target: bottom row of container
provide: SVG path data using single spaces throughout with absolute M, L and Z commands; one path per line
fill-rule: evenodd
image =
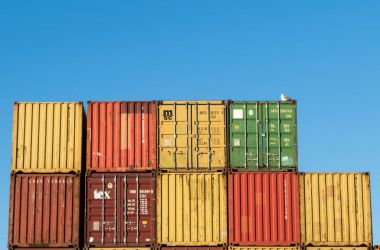
M 302 250 L 300 249 L 307 250 L 377 250 L 380 248 L 377 246 L 373 247 L 299 247 L 291 246 L 287 247 L 282 246 L 280 247 L 270 246 L 266 247 L 252 246 L 239 247 L 235 246 L 230 246 L 227 250 Z M 130 247 L 124 248 L 89 248 L 85 250 L 225 250 L 227 247 L 209 247 L 205 246 L 203 247 L 171 247 L 151 248 L 147 247 L 139 248 Z M 22 250 L 77 250 L 77 248 L 12 248 L 15 250 L 17 249 Z

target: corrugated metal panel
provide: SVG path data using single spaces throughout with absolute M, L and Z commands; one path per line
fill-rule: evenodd
M 350 246 L 348 247 L 305 247 L 305 250 L 371 250 L 371 248 L 369 247 L 358 247 Z
M 159 108 L 159 166 L 161 169 L 174 170 L 207 170 L 224 169 L 226 166 L 226 124 L 225 105 L 223 101 L 163 101 Z
M 370 182 L 369 173 L 300 173 L 300 195 L 301 217 L 301 239 L 303 244 L 317 246 L 345 246 L 349 245 L 353 246 L 368 245 L 372 245 L 372 231 L 371 212 L 370 189 Z
M 155 244 L 156 213 L 155 192 L 155 175 L 151 173 L 93 173 L 87 176 L 86 219 L 86 244 L 91 247 L 116 246 L 145 246 Z
M 156 150 L 157 146 L 156 137 L 156 128 L 157 106 L 157 102 L 140 102 L 117 101 L 113 102 L 88 102 L 88 109 L 87 136 L 87 169 L 94 171 L 121 171 L 140 170 L 155 169 L 157 164 L 156 159 Z
M 9 248 L 9 250 L 79 250 L 79 248 L 47 248 L 43 247 L 31 248 L 20 248 L 16 247 L 14 248 Z
M 301 247 L 291 246 L 247 246 L 243 247 L 235 246 L 231 246 L 230 245 L 229 250 L 301 250 Z
M 221 173 L 163 173 L 158 175 L 157 180 L 157 237 L 158 243 L 169 245 L 180 245 L 184 246 L 195 245 L 195 246 L 224 244 L 227 243 L 227 212 L 226 175 Z
M 16 174 L 11 177 L 10 203 L 8 244 L 11 246 L 24 247 L 67 247 L 78 246 L 79 243 L 80 225 L 79 219 L 80 215 L 80 177 L 74 174 Z
M 80 102 L 17 102 L 14 104 L 13 125 L 13 136 L 12 141 L 13 145 L 12 152 L 12 171 L 17 172 L 34 172 L 39 173 L 56 172 L 67 173 L 72 171 L 77 172 L 81 171 L 82 167 L 82 146 L 83 118 L 84 114 L 83 109 L 83 104 Z
M 286 102 L 252 102 L 235 101 L 230 103 L 229 107 L 230 135 L 230 165 L 233 169 L 247 171 L 247 170 L 278 171 L 296 170 L 298 165 L 297 146 L 297 128 L 296 105 L 296 101 Z
M 241 245 L 300 245 L 299 209 L 299 193 L 298 176 L 296 173 L 274 172 L 241 172 L 228 175 L 229 223 L 229 243 Z

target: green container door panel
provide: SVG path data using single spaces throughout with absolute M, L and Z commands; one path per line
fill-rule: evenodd
M 292 102 L 234 102 L 230 104 L 229 114 L 230 124 L 230 165 L 233 169 L 242 170 L 264 170 L 262 171 L 272 170 L 276 171 L 296 169 L 298 164 L 297 157 L 297 143 L 296 110 L 296 104 Z

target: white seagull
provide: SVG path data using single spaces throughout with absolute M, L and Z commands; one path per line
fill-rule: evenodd
M 281 94 L 281 101 L 290 101 L 294 100 L 292 99 L 291 98 L 287 96 L 282 93 Z

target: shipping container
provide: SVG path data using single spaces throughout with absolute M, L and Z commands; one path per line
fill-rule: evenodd
M 88 250 L 152 250 L 152 248 L 146 247 L 122 247 L 118 248 L 113 247 L 109 248 L 88 248 Z
M 229 222 L 229 243 L 237 245 L 279 245 L 300 245 L 299 194 L 299 186 L 297 173 L 280 172 L 235 172 L 228 175 L 228 200 Z
M 11 178 L 9 218 L 9 222 L 8 245 L 12 247 L 77 247 L 80 243 L 82 230 L 80 219 L 81 204 L 80 191 L 81 187 L 80 182 L 80 177 L 75 174 L 13 174 Z
M 130 171 L 149 170 L 156 169 L 156 151 L 157 145 L 156 132 L 157 102 L 150 101 L 142 102 L 120 101 L 108 102 L 88 102 L 88 108 L 87 131 L 87 170 L 103 172 L 112 171 Z
M 12 149 L 12 161 L 11 168 L 12 172 L 37 173 L 61 173 L 78 172 L 82 170 L 82 150 L 84 145 L 82 137 L 85 123 L 83 105 L 81 102 L 16 102 L 14 105 L 13 122 Z
M 187 246 L 191 245 L 198 246 L 213 246 L 227 243 L 227 191 L 226 174 L 219 172 L 212 173 L 164 173 L 158 174 L 157 181 L 157 239 L 159 244 L 171 246 Z
M 226 107 L 224 101 L 163 101 L 159 106 L 159 165 L 160 169 L 171 170 L 209 170 L 224 169 L 226 165 L 226 116 L 225 111 Z
M 301 250 L 301 247 L 297 246 L 230 246 L 228 250 Z
M 156 207 L 155 198 L 155 177 L 154 173 L 92 173 L 87 176 L 86 204 L 86 245 L 90 247 L 119 246 L 149 246 L 155 243 L 155 231 L 156 223 L 155 219 L 156 215 L 155 211 Z
M 295 101 L 280 102 L 258 101 L 234 101 L 229 104 L 229 134 L 230 165 L 232 169 L 246 171 L 292 171 L 297 170 L 298 165 L 297 146 L 297 126 L 296 105 Z
M 304 245 L 321 246 L 368 246 L 372 244 L 371 200 L 370 195 L 370 178 L 369 173 L 300 173 L 300 199 L 301 221 L 301 240 Z
M 351 246 L 335 247 L 330 246 L 326 246 L 324 247 L 305 247 L 305 250 L 371 250 L 371 248 L 369 247 L 360 246 L 360 247 Z
M 28 248 L 24 248 L 14 247 L 16 248 L 11 247 L 7 249 L 10 250 L 81 250 L 78 248 L 52 248 L 38 247 Z

